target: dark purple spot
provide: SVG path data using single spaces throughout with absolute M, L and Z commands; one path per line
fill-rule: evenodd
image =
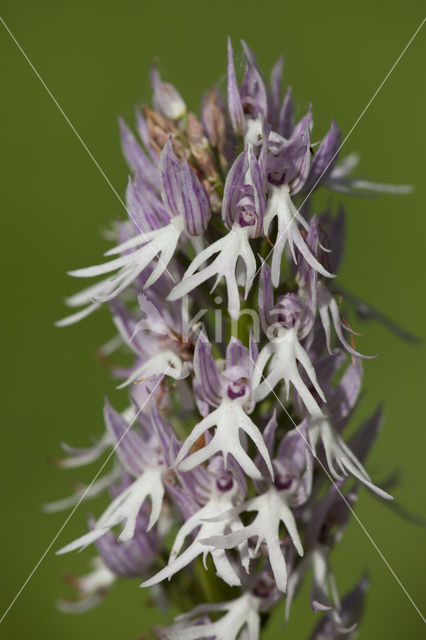
M 220 491 L 225 492 L 231 489 L 233 485 L 233 478 L 229 476 L 227 477 L 222 477 L 218 479 L 217 479 L 216 483 L 217 487 Z
M 229 385 L 227 390 L 228 396 L 231 399 L 235 399 L 244 396 L 244 395 L 246 391 L 246 387 L 245 385 L 241 385 L 238 383 L 234 382 Z
M 288 476 L 278 476 L 275 481 L 275 485 L 278 490 L 288 490 L 291 486 L 293 482 L 293 478 L 292 478 Z

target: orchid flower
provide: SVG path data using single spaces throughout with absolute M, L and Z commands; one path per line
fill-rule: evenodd
M 346 633 L 352 631 L 352 627 L 345 629 L 339 613 L 340 602 L 334 577 L 330 570 L 329 565 L 322 549 L 318 548 L 309 553 L 302 561 L 288 579 L 288 591 L 286 601 L 286 618 L 288 618 L 291 604 L 304 573 L 310 568 L 313 570 L 313 581 L 310 596 L 310 600 L 312 608 L 315 612 L 320 611 L 330 611 L 333 615 L 333 620 L 340 632 Z
M 284 592 L 286 591 L 287 575 L 285 560 L 281 548 L 279 533 L 280 522 L 284 524 L 299 554 L 303 556 L 303 549 L 292 512 L 287 503 L 284 491 L 280 492 L 271 486 L 268 491 L 222 515 L 224 519 L 245 511 L 258 511 L 255 519 L 248 525 L 235 532 L 224 535 L 210 535 L 200 540 L 205 544 L 216 549 L 231 549 L 252 537 L 257 537 L 257 542 L 253 554 L 257 554 L 263 543 L 266 547 L 277 588 Z
M 333 611 L 326 613 L 316 626 L 311 636 L 311 640 L 337 640 L 343 637 L 348 640 L 353 640 L 358 634 L 358 627 L 363 612 L 365 595 L 369 587 L 369 582 L 367 578 L 362 578 L 358 583 L 353 590 L 348 593 L 341 601 L 338 621 L 333 615 Z M 344 625 L 343 631 L 341 625 Z
M 297 248 L 311 267 L 318 271 L 322 275 L 329 278 L 334 277 L 318 261 L 309 251 L 298 227 L 297 223 L 301 224 L 306 230 L 308 228 L 306 223 L 295 207 L 291 200 L 288 185 L 278 186 L 272 185 L 270 189 L 270 197 L 267 210 L 264 221 L 264 234 L 268 235 L 271 224 L 275 217 L 278 219 L 278 226 L 277 235 L 273 251 L 272 264 L 272 278 L 274 286 L 278 286 L 279 281 L 282 255 L 286 245 L 288 243 L 292 256 L 296 263 L 295 250 Z
M 58 553 L 67 553 L 73 550 L 83 548 L 97 540 L 115 526 L 124 522 L 125 525 L 119 536 L 119 541 L 128 541 L 134 536 L 137 520 L 142 506 L 149 496 L 151 501 L 151 512 L 147 528 L 147 532 L 154 526 L 160 516 L 164 494 L 163 476 L 166 470 L 163 453 L 156 442 L 156 449 L 150 451 L 140 436 L 126 424 L 122 417 L 106 402 L 104 412 L 106 425 L 116 442 L 116 450 L 122 463 L 130 474 L 136 477 L 111 503 L 90 531 L 64 547 Z
M 235 640 L 244 638 L 246 640 L 258 640 L 260 636 L 260 615 L 261 601 L 248 592 L 234 600 L 216 604 L 199 605 L 190 612 L 179 617 L 176 624 L 170 627 L 159 629 L 160 637 L 164 640 L 194 640 L 213 637 L 222 640 Z M 207 621 L 196 624 L 190 622 L 191 618 L 217 612 L 225 612 L 223 616 L 215 622 Z
M 335 484 L 326 494 L 312 509 L 306 531 L 305 541 L 308 551 L 298 565 L 294 567 L 288 581 L 285 615 L 287 620 L 295 594 L 308 570 L 312 569 L 313 576 L 310 597 L 311 606 L 314 612 L 323 611 L 328 612 L 334 628 L 343 635 L 350 634 L 355 630 L 356 624 L 348 624 L 348 617 L 342 607 L 334 576 L 331 570 L 328 557 L 329 552 L 336 542 L 340 540 L 349 521 L 351 505 L 357 500 L 356 492 L 349 492 L 342 501 L 339 487 Z
M 355 357 L 368 359 L 375 356 L 366 356 L 361 354 L 349 345 L 343 333 L 343 329 L 358 336 L 341 318 L 337 302 L 327 286 L 327 282 L 320 278 L 318 273 L 302 256 L 298 264 L 297 280 L 299 285 L 299 296 L 305 298 L 309 317 L 313 321 L 317 310 L 325 334 L 327 349 L 331 354 L 331 324 L 332 324 L 338 339 L 344 348 Z M 324 257 L 326 249 L 320 242 L 320 236 L 319 219 L 314 215 L 310 221 L 305 241 L 308 248 L 315 257 L 321 252 Z M 338 257 L 327 255 L 328 262 L 332 261 L 337 268 L 338 265 Z M 343 213 L 341 209 L 338 222 L 343 222 Z M 309 331 L 314 323 L 310 322 Z
M 310 494 L 312 482 L 312 463 L 311 456 L 305 445 L 305 434 L 292 430 L 283 439 L 273 463 L 275 471 L 275 481 L 263 492 L 259 482 L 259 495 L 223 514 L 221 518 L 225 520 L 231 516 L 245 512 L 257 511 L 256 517 L 244 528 L 223 536 L 213 536 L 202 541 L 207 545 L 213 545 L 217 548 L 230 549 L 252 538 L 257 538 L 256 547 L 250 551 L 250 556 L 255 559 L 262 547 L 266 549 L 276 586 L 282 593 L 286 591 L 287 576 L 286 561 L 279 533 L 281 522 L 284 526 L 299 555 L 303 556 L 303 549 L 291 507 L 303 504 Z M 269 450 L 272 455 L 272 445 L 278 424 L 274 416 L 266 426 L 264 436 Z
M 169 300 L 175 300 L 184 296 L 210 278 L 216 275 L 216 281 L 211 291 L 213 291 L 222 278 L 225 278 L 228 298 L 228 311 L 233 319 L 238 319 L 240 310 L 240 299 L 237 281 L 237 270 L 239 257 L 244 265 L 245 271 L 243 278 L 246 299 L 251 287 L 256 269 L 256 261 L 249 240 L 259 235 L 265 208 L 265 199 L 261 169 L 251 146 L 248 148 L 238 156 L 226 179 L 222 208 L 222 216 L 229 233 L 207 247 L 196 256 L 185 273 L 183 279 L 174 288 L 169 296 Z M 199 270 L 203 263 L 216 254 L 218 254 L 211 264 Z
M 351 172 L 355 169 L 359 161 L 359 155 L 356 153 L 351 153 L 343 161 L 332 170 L 328 178 L 325 182 L 325 186 L 339 192 L 354 195 L 360 195 L 363 191 L 377 193 L 400 194 L 411 194 L 414 188 L 410 185 L 393 185 L 373 182 L 366 180 L 348 177 Z
M 373 484 L 370 477 L 359 460 L 344 441 L 335 431 L 326 416 L 316 416 L 310 420 L 308 429 L 310 441 L 312 447 L 315 453 L 318 441 L 321 441 L 324 449 L 327 465 L 330 472 L 335 480 L 341 480 L 349 474 L 356 478 L 371 490 L 382 498 L 387 499 L 393 499 L 389 494 Z
M 288 294 L 278 300 L 278 304 L 273 308 L 273 297 L 271 283 L 271 271 L 265 263 L 262 268 L 262 278 L 260 291 L 262 310 L 263 326 L 270 334 L 272 339 L 263 349 L 260 353 L 256 363 L 254 378 L 254 397 L 257 402 L 265 398 L 282 379 L 285 384 L 288 399 L 291 383 L 302 399 L 308 412 L 313 415 L 321 413 L 318 403 L 304 381 L 299 371 L 297 363 L 300 364 L 320 398 L 325 402 L 325 397 L 318 383 L 315 370 L 306 352 L 300 343 L 298 337 L 299 323 L 302 309 L 300 301 L 295 294 Z M 268 372 L 261 383 L 264 370 L 270 359 Z
M 71 306 L 89 303 L 87 311 L 94 310 L 103 302 L 113 299 L 133 282 L 148 266 L 154 257 L 158 258 L 157 265 L 146 280 L 144 287 L 148 288 L 156 282 L 166 270 L 173 257 L 182 233 L 198 236 L 205 229 L 211 214 L 209 197 L 205 188 L 198 179 L 186 160 L 181 165 L 173 151 L 172 139 L 168 140 L 162 152 L 159 164 L 159 171 L 161 187 L 161 200 L 153 193 L 152 198 L 153 219 L 150 230 L 146 231 L 137 222 L 143 214 L 144 203 L 137 178 L 134 182 L 130 181 L 127 191 L 127 205 L 130 216 L 141 232 L 106 252 L 106 256 L 122 255 L 104 264 L 71 271 L 69 275 L 82 278 L 94 277 L 110 273 L 117 272 L 115 276 L 107 279 L 68 300 Z M 168 217 L 168 223 L 164 226 L 157 226 L 159 217 Z
M 238 363 L 231 365 L 235 349 L 243 346 L 236 341 L 229 345 L 227 354 L 228 366 L 222 374 L 222 383 L 219 382 L 219 375 L 205 337 L 202 333 L 197 342 L 194 362 L 201 386 L 206 389 L 217 390 L 222 386 L 222 393 L 217 399 L 213 397 L 213 402 L 219 402 L 217 408 L 200 421 L 194 428 L 183 444 L 176 458 L 176 466 L 183 471 L 192 469 L 218 452 L 223 454 L 226 467 L 228 456 L 232 455 L 249 477 L 260 480 L 262 474 L 247 454 L 240 441 L 240 430 L 250 437 L 266 464 L 269 473 L 273 478 L 273 470 L 268 452 L 259 430 L 245 411 L 244 406 L 249 401 L 250 387 L 250 373 L 244 366 L 244 355 L 247 362 L 248 353 L 243 354 Z M 215 433 L 210 441 L 188 457 L 186 457 L 195 443 L 212 427 L 216 428 Z
M 76 588 L 78 593 L 78 598 L 73 600 L 62 599 L 58 600 L 57 605 L 58 609 L 65 613 L 79 614 L 89 611 L 98 605 L 103 599 L 110 588 L 117 580 L 117 576 L 108 568 L 100 557 L 94 557 L 92 560 L 92 570 L 83 577 L 67 576 L 66 581 Z
M 215 482 L 208 502 L 182 525 L 174 541 L 170 556 L 168 565 L 151 578 L 144 582 L 141 586 L 148 587 L 158 583 L 166 578 L 170 579 L 173 575 L 185 567 L 198 556 L 202 555 L 205 563 L 207 555 L 211 554 L 218 576 L 231 586 L 241 585 L 241 581 L 237 572 L 227 556 L 224 550 L 205 546 L 202 541 L 203 538 L 221 534 L 228 529 L 235 531 L 243 527 L 238 517 L 231 517 L 225 521 L 216 522 L 215 517 L 233 507 L 233 500 L 237 494 L 237 485 L 231 479 L 229 483 L 221 489 Z M 190 545 L 179 555 L 181 549 L 187 536 L 191 534 L 198 527 L 198 531 Z M 243 566 L 247 567 L 248 557 L 245 547 L 242 543 L 240 546 Z

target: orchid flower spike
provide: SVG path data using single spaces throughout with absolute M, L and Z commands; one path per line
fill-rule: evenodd
M 386 318 L 343 289 L 336 280 L 344 251 L 347 213 L 341 208 L 318 209 L 317 191 L 404 193 L 408 188 L 376 184 L 350 177 L 358 159 L 353 154 L 339 161 L 342 134 L 334 119 L 318 136 L 311 106 L 297 121 L 293 98 L 298 88 L 283 87 L 284 59 L 278 59 L 267 82 L 253 52 L 243 40 L 239 53 L 227 39 L 227 93 L 213 86 L 204 94 L 200 118 L 189 110 L 177 88 L 162 79 L 157 65 L 151 66 L 152 102 L 137 111 L 134 130 L 120 119 L 122 150 L 131 174 L 125 196 L 128 218 L 117 222 L 104 234 L 112 244 L 104 263 L 70 272 L 76 278 L 100 278 L 65 301 L 74 312 L 56 324 L 71 325 L 102 308 L 111 313 L 113 333 L 97 353 L 115 381 L 117 400 L 104 402 L 104 428 L 79 448 L 62 443 L 63 453 L 53 459 L 57 467 L 74 470 L 102 461 L 102 471 L 91 484 L 78 484 L 71 495 L 44 505 L 46 513 L 91 504 L 93 513 L 78 537 L 58 550 L 60 554 L 93 546 L 97 553 L 88 574 L 68 580 L 77 589 L 73 601 L 59 600 L 58 607 L 65 612 L 82 612 L 101 603 L 105 594 L 127 577 L 137 577 L 163 615 L 164 625 L 154 630 L 160 640 L 260 640 L 265 623 L 285 596 L 286 617 L 308 571 L 312 576 L 310 607 L 324 616 L 313 621 L 312 640 L 351 639 L 357 633 L 367 586 L 365 578 L 341 601 L 333 573 L 331 550 L 340 542 L 359 494 L 366 486 L 379 500 L 392 498 L 371 479 L 367 459 L 383 421 L 380 408 L 347 438 L 363 389 L 363 362 L 367 367 L 370 356 L 362 356 L 354 342 L 356 333 L 347 322 L 352 308 L 364 317 Z M 173 623 L 165 612 L 177 607 L 181 613 Z

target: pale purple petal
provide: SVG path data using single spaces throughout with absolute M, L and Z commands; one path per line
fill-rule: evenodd
M 247 349 L 242 343 L 239 339 L 233 336 L 230 341 L 227 348 L 226 353 L 226 369 L 237 366 L 241 367 L 244 370 L 248 370 L 249 366 L 249 354 Z
M 129 177 L 126 193 L 126 204 L 128 213 L 131 220 L 142 233 L 146 233 L 152 230 L 157 229 L 165 225 L 169 221 L 169 217 L 157 195 L 150 191 L 149 187 L 143 183 L 140 177 L 136 176 L 134 180 Z
M 284 100 L 282 104 L 279 116 L 278 132 L 285 138 L 288 139 L 290 138 L 294 128 L 294 111 L 293 106 L 292 91 L 290 86 L 287 90 Z
M 263 331 L 266 333 L 270 325 L 273 321 L 273 317 L 271 316 L 271 312 L 274 306 L 274 298 L 270 266 L 265 262 L 263 262 L 260 275 L 259 284 L 259 301 L 258 306 L 260 319 Z
M 221 385 L 216 365 L 211 353 L 211 344 L 202 330 L 197 341 L 194 354 L 194 372 L 200 386 L 200 392 L 202 392 L 207 402 L 213 406 L 219 406 L 221 399 Z
M 316 153 L 312 161 L 308 178 L 304 187 L 305 191 L 310 191 L 318 187 L 325 182 L 331 173 L 338 158 L 338 154 L 341 144 L 341 132 L 333 119 L 330 128 L 327 134 L 322 140 Z
M 161 192 L 163 200 L 172 215 L 176 216 L 180 215 L 183 211 L 181 176 L 181 166 L 179 161 L 176 157 L 173 150 L 172 138 L 170 137 L 163 149 L 160 156 L 159 165 L 161 184 Z
M 145 467 L 150 461 L 150 456 L 145 444 L 132 427 L 125 421 L 121 415 L 112 408 L 108 400 L 106 398 L 104 408 L 104 417 L 106 426 L 114 441 L 115 451 L 126 469 L 135 476 L 137 476 L 142 473 Z
M 136 128 L 138 132 L 140 138 L 145 148 L 150 155 L 152 161 L 156 164 L 158 160 L 154 150 L 152 148 L 149 136 L 147 124 L 145 119 L 140 110 L 138 109 L 136 112 Z
M 241 99 L 245 113 L 251 118 L 255 119 L 261 116 L 268 119 L 268 97 L 265 83 L 260 70 L 257 64 L 254 54 L 243 40 L 241 41 L 246 60 L 246 69 L 244 79 L 240 91 Z
M 151 402 L 151 417 L 154 428 L 159 441 L 161 444 L 164 454 L 166 464 L 168 468 L 173 464 L 181 445 L 174 432 L 172 427 L 168 424 L 160 414 L 156 402 Z
M 228 109 L 233 129 L 237 134 L 241 135 L 245 132 L 246 124 L 240 95 L 236 78 L 233 55 L 232 43 L 230 38 L 228 38 L 228 66 L 227 77 L 228 85 L 227 89 L 228 105 Z
M 222 218 L 229 228 L 231 228 L 235 220 L 235 212 L 241 192 L 248 166 L 248 153 L 246 149 L 235 159 L 227 175 L 224 187 L 224 191 L 222 205 Z
M 263 226 L 263 221 L 266 209 L 266 200 L 264 182 L 264 176 L 258 161 L 251 145 L 249 145 L 248 156 L 248 160 L 249 170 L 254 192 L 254 201 L 256 216 L 256 227 L 255 236 L 259 235 Z
M 349 445 L 351 449 L 358 458 L 359 460 L 364 461 L 367 457 L 369 452 L 377 437 L 383 422 L 383 414 L 382 407 L 380 404 L 375 412 L 360 426 L 350 440 Z
M 148 159 L 135 137 L 123 119 L 120 117 L 119 122 L 120 131 L 123 153 L 129 166 L 135 174 L 141 173 L 145 178 L 153 187 L 158 188 L 159 186 L 159 178 L 157 169 L 153 163 L 152 160 Z
M 146 517 L 139 515 L 137 521 L 134 537 L 126 542 L 119 542 L 117 538 L 113 533 L 109 531 L 95 542 L 98 551 L 104 562 L 113 573 L 122 577 L 139 577 L 144 576 L 147 570 L 155 560 L 158 549 L 158 542 L 157 537 L 153 530 L 146 532 L 147 523 L 148 521 Z M 91 524 L 93 529 L 94 523 L 92 520 Z
M 181 188 L 183 204 L 183 211 L 186 230 L 192 235 L 200 235 L 207 227 L 211 215 L 210 198 L 204 186 L 199 180 L 193 170 L 189 166 L 186 158 L 181 169 Z
M 290 192 L 292 195 L 298 193 L 302 188 L 308 176 L 310 163 L 310 130 L 307 122 L 305 128 L 292 137 L 289 141 L 284 141 L 276 153 L 270 155 L 268 165 L 268 179 L 270 183 L 275 185 L 290 184 Z
M 284 64 L 284 57 L 280 56 L 272 69 L 270 84 L 271 88 L 269 104 L 269 119 L 274 128 L 279 126 L 279 115 L 281 103 L 281 93 Z

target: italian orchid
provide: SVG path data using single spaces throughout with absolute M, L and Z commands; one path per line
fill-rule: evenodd
M 96 605 L 124 578 L 137 578 L 163 612 L 173 602 L 183 613 L 154 630 L 162 640 L 258 640 L 274 608 L 284 599 L 286 619 L 302 582 L 311 581 L 310 604 L 319 619 L 313 620 L 312 639 L 352 638 L 357 633 L 368 583 L 365 577 L 341 600 L 329 554 L 342 537 L 361 488 L 367 487 L 377 499 L 393 499 L 366 471 L 366 458 L 382 424 L 380 408 L 348 438 L 347 429 L 361 397 L 363 362 L 369 358 L 357 350 L 358 333 L 350 327 L 348 314 L 362 304 L 336 284 L 344 246 L 345 213 L 342 207 L 318 211 L 315 198 L 318 188 L 346 193 L 371 192 L 406 193 L 410 188 L 376 184 L 350 177 L 358 158 L 352 154 L 340 162 L 341 133 L 334 119 L 323 137 L 315 132 L 312 105 L 299 120 L 291 88 L 282 96 L 283 59 L 276 62 L 268 85 L 250 48 L 243 41 L 241 63 L 235 64 L 232 41 L 228 42 L 227 96 L 213 88 L 204 96 L 200 118 L 189 110 L 177 89 L 163 80 L 157 67 L 152 66 L 153 108 L 146 105 L 136 112 L 135 132 L 120 119 L 121 146 L 131 172 L 126 192 L 127 220 L 116 222 L 108 236 L 115 243 L 98 265 L 69 272 L 74 278 L 101 278 L 65 301 L 75 311 L 57 323 L 68 326 L 103 308 L 111 313 L 115 333 L 99 350 L 125 400 L 106 399 L 103 407 L 104 428 L 93 443 L 80 449 L 63 443 L 64 457 L 55 461 L 62 469 L 73 469 L 104 462 L 93 483 L 78 487 L 74 494 L 44 506 L 50 513 L 92 501 L 87 530 L 57 551 L 61 554 L 94 546 L 97 551 L 87 576 L 67 578 L 76 589 L 75 598 L 58 601 L 63 612 L 82 612 Z M 109 496 L 109 505 L 99 510 L 95 501 L 99 495 Z

